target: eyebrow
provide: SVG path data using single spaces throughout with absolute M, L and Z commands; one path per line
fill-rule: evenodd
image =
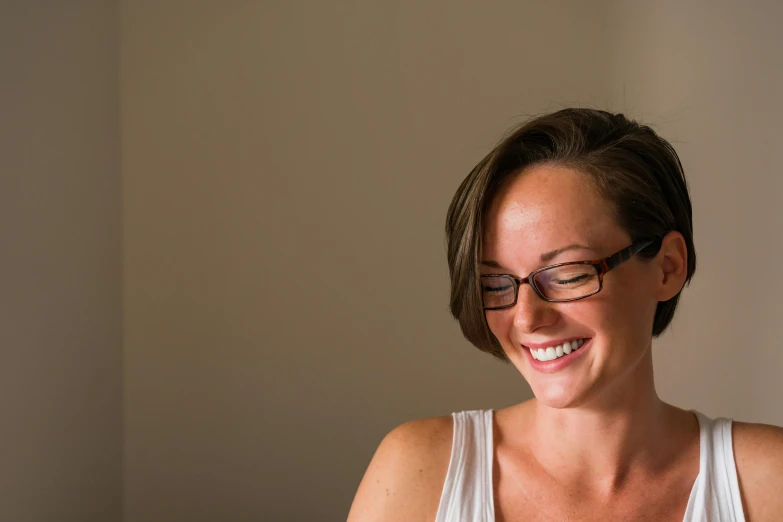
M 567 251 L 574 250 L 591 250 L 588 246 L 575 243 L 546 253 L 542 254 L 540 258 L 541 262 L 548 262 L 555 258 L 561 254 Z
M 563 253 L 572 250 L 590 250 L 590 247 L 576 243 L 541 254 L 540 259 L 542 263 L 546 263 Z M 499 269 L 506 269 L 496 261 L 492 260 L 482 260 L 480 264 Z

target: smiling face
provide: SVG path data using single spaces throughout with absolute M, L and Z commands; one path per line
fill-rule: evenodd
M 646 356 L 651 346 L 652 328 L 660 287 L 660 272 L 656 259 L 644 260 L 637 256 L 605 274 L 601 291 L 584 299 L 563 303 L 544 302 L 527 283 L 520 285 L 517 304 L 509 309 L 485 311 L 488 325 L 510 360 L 527 380 L 538 400 L 549 406 L 560 408 L 584 405 L 599 397 L 602 392 L 618 387 L 641 385 L 644 380 L 630 378 L 634 373 L 646 371 L 651 359 Z M 615 220 L 611 203 L 602 198 L 585 174 L 568 167 L 557 165 L 536 165 L 506 180 L 495 196 L 486 216 L 481 257 L 481 274 L 510 274 L 522 279 L 535 269 L 562 262 L 592 260 L 606 257 L 631 245 L 631 239 Z M 563 347 L 565 341 L 579 340 L 578 349 L 553 361 L 539 362 L 531 355 L 530 348 Z

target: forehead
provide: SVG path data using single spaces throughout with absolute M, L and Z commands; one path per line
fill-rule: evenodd
M 570 167 L 559 165 L 540 165 L 527 168 L 505 181 L 492 201 L 485 220 L 483 243 L 483 257 L 499 261 L 525 251 L 527 262 L 533 255 L 536 259 L 543 253 L 575 243 L 585 244 L 593 248 L 600 248 L 607 244 L 621 242 L 626 235 L 614 220 L 612 204 L 600 195 L 586 174 Z

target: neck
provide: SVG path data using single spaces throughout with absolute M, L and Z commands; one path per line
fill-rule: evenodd
M 640 475 L 650 476 L 665 468 L 673 459 L 678 447 L 682 447 L 683 437 L 676 436 L 678 423 L 682 423 L 682 412 L 661 401 L 655 391 L 650 350 L 625 378 L 611 389 L 605 390 L 589 403 L 573 408 L 551 408 L 534 401 L 535 428 L 530 444 L 540 465 L 551 476 L 568 484 L 578 484 L 604 494 L 610 494 L 619 490 L 631 479 Z M 557 443 L 557 451 L 552 451 L 552 445 Z

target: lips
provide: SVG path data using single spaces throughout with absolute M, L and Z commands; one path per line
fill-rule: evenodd
M 547 346 L 538 348 L 532 347 L 528 347 L 533 358 L 539 361 L 550 361 L 565 356 L 582 347 L 586 339 L 582 338 L 578 339 L 574 339 L 557 344 L 551 344 Z
M 557 372 L 569 366 L 579 360 L 592 347 L 592 338 L 576 338 L 567 341 L 563 341 L 558 344 L 552 344 L 554 341 L 543 343 L 537 343 L 530 346 L 522 345 L 530 354 L 529 362 L 533 369 L 539 372 L 549 374 Z M 562 346 L 567 342 L 571 353 L 566 353 Z M 558 346 L 562 352 L 562 356 L 558 356 L 559 351 Z M 572 349 L 575 342 L 576 344 L 576 350 Z M 549 359 L 550 354 L 554 355 L 553 359 Z M 542 359 L 539 359 L 539 354 L 542 354 Z

